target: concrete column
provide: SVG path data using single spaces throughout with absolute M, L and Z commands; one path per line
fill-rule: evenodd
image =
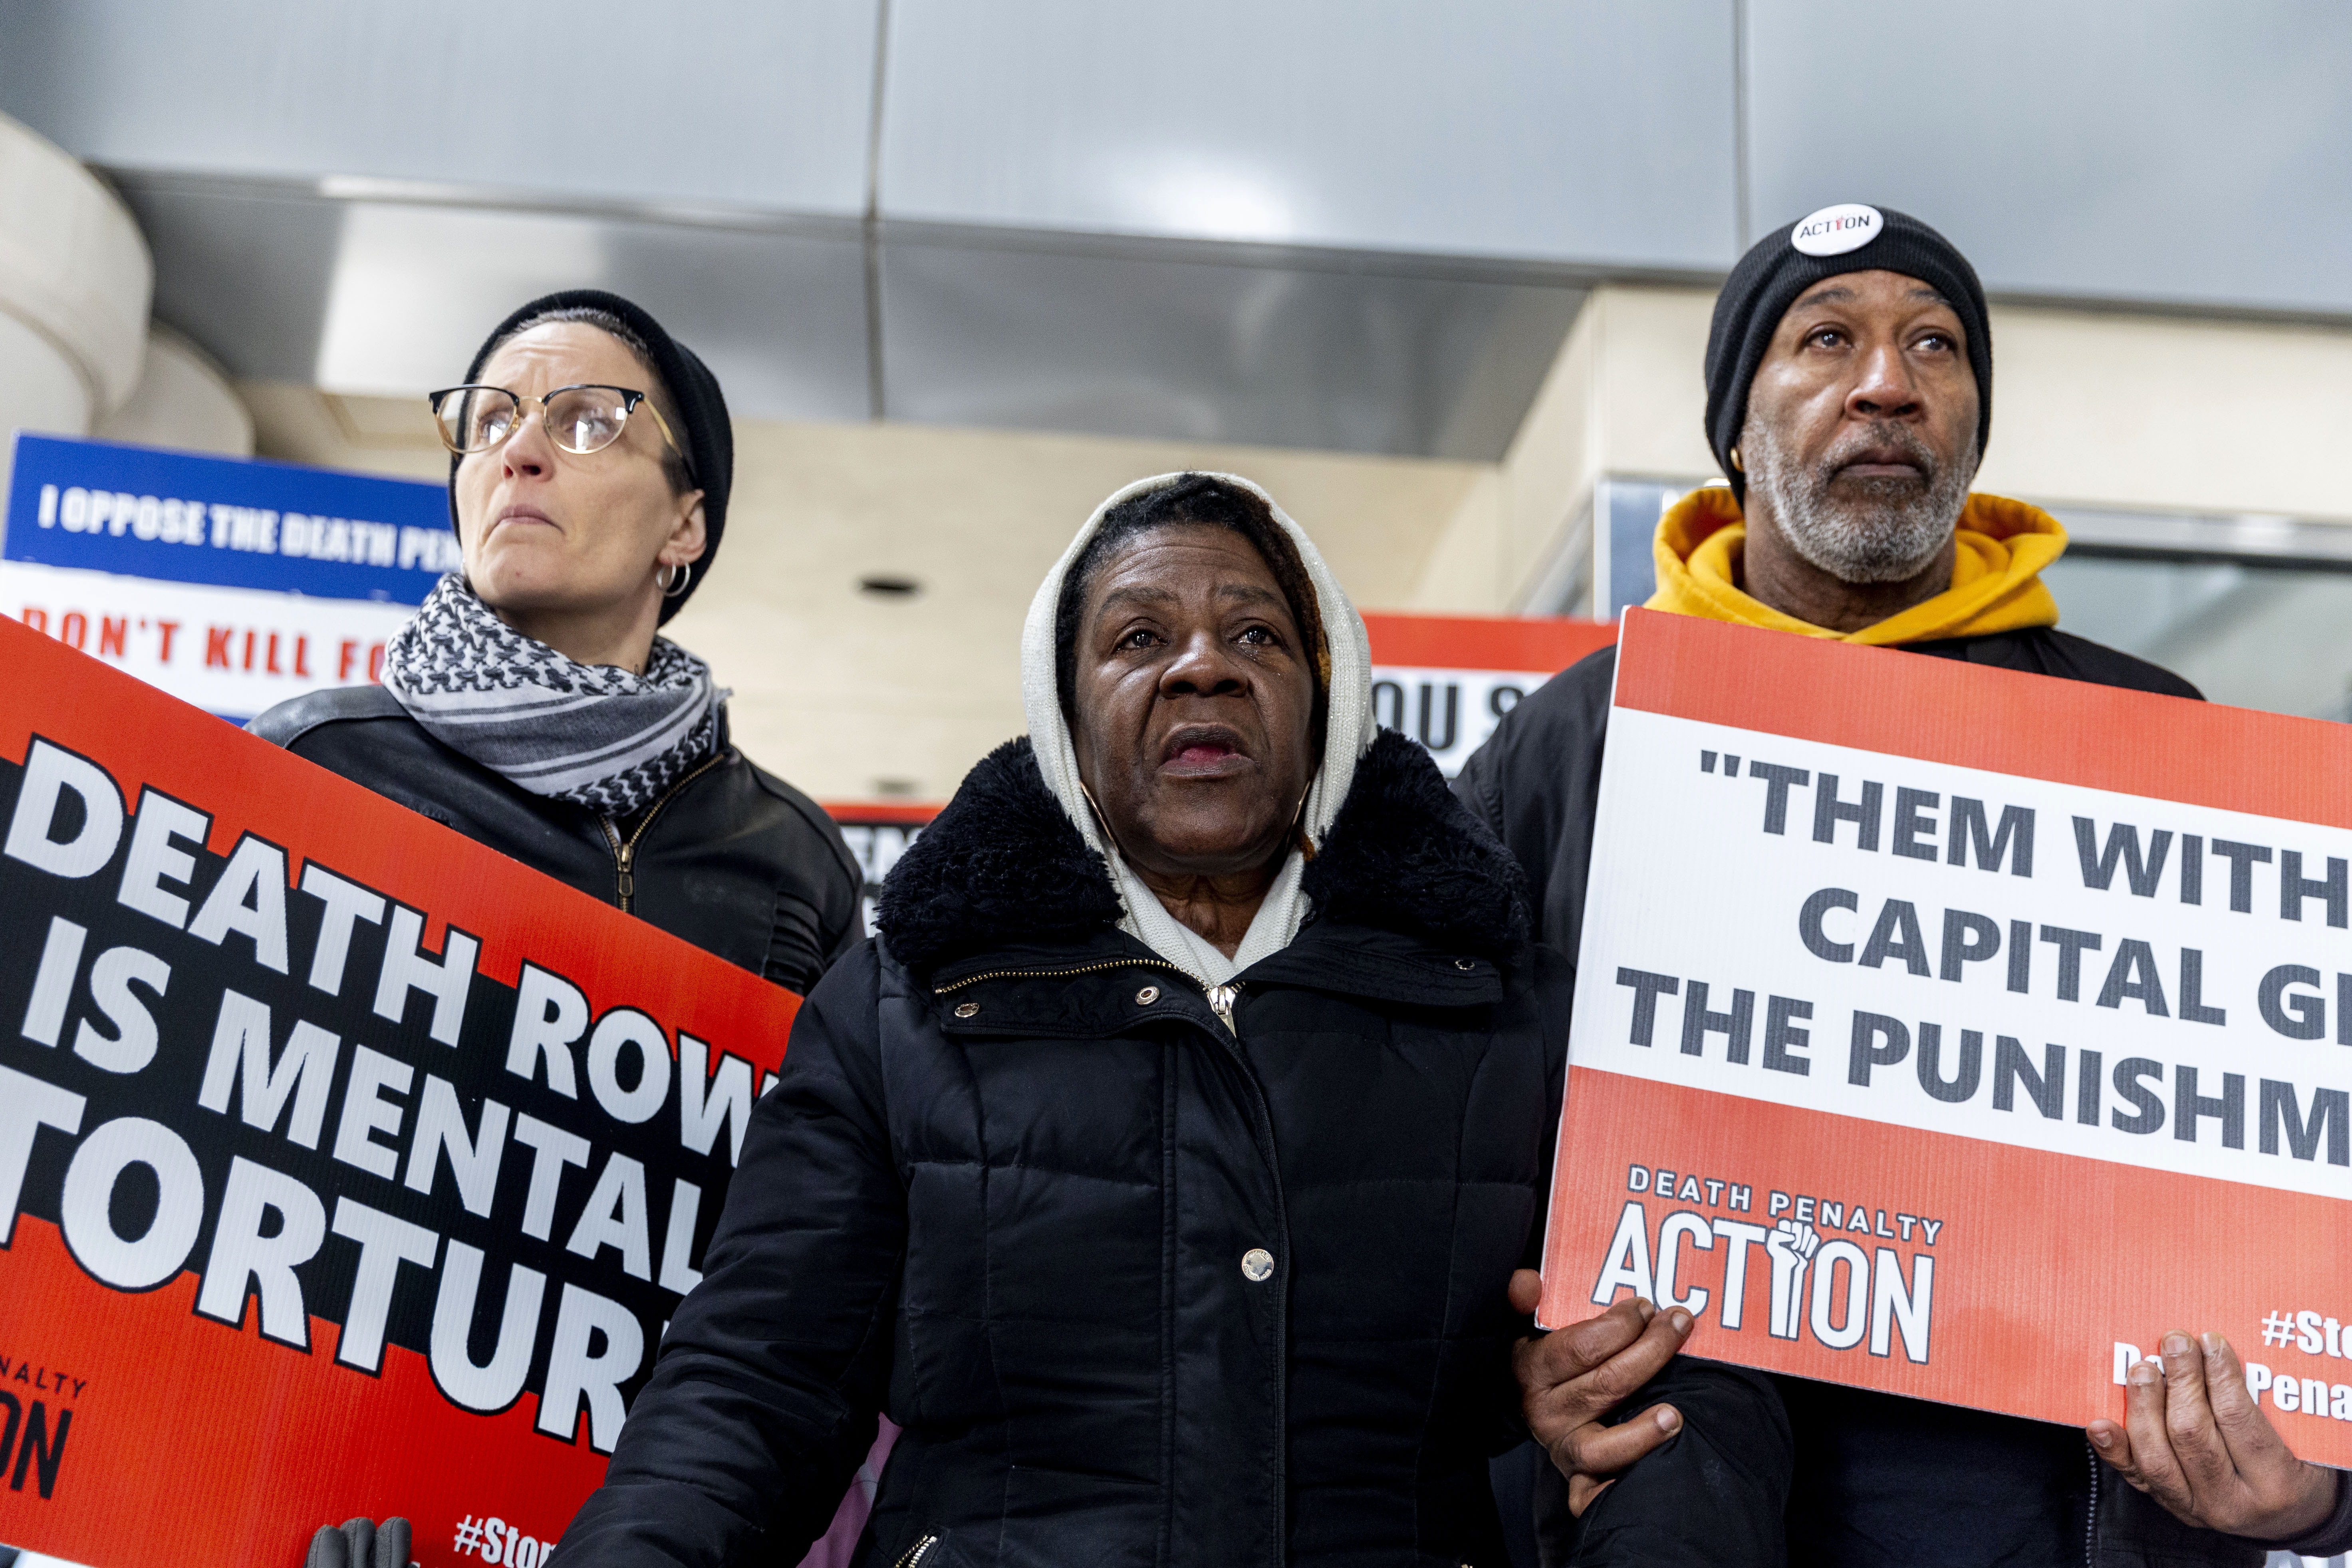
M 0 115 L 0 440 L 16 429 L 85 436 L 96 420 L 127 402 L 139 380 L 144 362 L 152 279 L 152 259 L 133 218 L 110 190 L 71 156 L 6 117 Z M 0 444 L 0 476 L 4 476 L 8 449 Z
M 170 329 L 160 325 L 150 327 L 142 376 L 124 405 L 92 422 L 90 434 L 106 440 L 237 457 L 251 457 L 256 444 L 253 417 L 224 374 L 201 350 Z

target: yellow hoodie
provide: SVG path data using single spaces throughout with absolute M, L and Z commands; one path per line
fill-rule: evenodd
M 1685 497 L 1663 516 L 1654 543 L 1657 586 L 1647 608 L 1870 646 L 1886 646 L 2052 626 L 2058 622 L 2057 605 L 2038 574 L 2062 554 L 2068 541 L 2058 521 L 2031 505 L 1987 494 L 1970 494 L 1959 518 L 1952 583 L 1946 591 L 1885 620 L 1850 633 L 1838 633 L 1788 616 L 1750 596 L 1738 585 L 1746 525 L 1729 488 L 1711 485 Z

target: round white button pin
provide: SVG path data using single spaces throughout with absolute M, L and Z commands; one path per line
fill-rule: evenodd
M 1790 236 L 1791 247 L 1803 254 L 1819 257 L 1837 256 L 1853 251 L 1871 242 L 1884 231 L 1885 220 L 1878 209 L 1864 204 L 1839 204 L 1820 209 L 1798 222 Z
M 1274 1273 L 1274 1259 L 1267 1250 L 1261 1248 L 1252 1248 L 1244 1255 L 1241 1266 L 1245 1278 L 1252 1282 L 1263 1282 Z

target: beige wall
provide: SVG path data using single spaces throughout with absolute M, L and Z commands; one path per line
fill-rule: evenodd
M 2225 514 L 2272 514 L 2352 524 L 2352 489 L 2345 482 L 2352 442 L 2352 329 L 2186 321 L 2010 307 L 1994 310 L 1996 403 L 1992 438 L 1979 479 L 1980 487 L 2043 502 Z
M 945 798 L 977 757 L 1023 729 L 1016 652 L 1021 624 L 1036 584 L 1097 503 L 1130 479 L 1187 467 L 1240 472 L 1264 484 L 1312 534 L 1351 595 L 1370 606 L 1405 602 L 1435 542 L 1436 522 L 1455 513 L 1492 471 L 1485 466 L 1272 449 L 955 430 L 901 425 L 800 425 L 744 422 L 737 426 L 737 472 L 725 545 L 717 570 L 669 632 L 711 661 L 719 682 L 734 688 L 733 725 L 746 753 L 822 799 Z M 244 383 L 266 456 L 438 479 L 447 468 L 419 401 L 338 397 L 306 387 Z M 867 575 L 907 575 L 925 585 L 911 600 L 867 595 L 856 586 Z

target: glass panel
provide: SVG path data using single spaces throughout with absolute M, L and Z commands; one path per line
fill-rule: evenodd
M 1693 487 L 1679 483 L 1612 479 L 1595 487 L 1595 515 L 1607 529 L 1608 545 L 1605 619 L 1619 619 L 1627 607 L 1643 605 L 1655 590 L 1655 570 L 1653 542 L 1662 517 Z
M 2062 629 L 2149 659 L 2191 680 L 2212 700 L 2266 710 L 2342 721 L 2352 720 L 2352 574 L 2305 569 L 2091 557 L 2070 554 L 2042 574 L 2060 605 Z

